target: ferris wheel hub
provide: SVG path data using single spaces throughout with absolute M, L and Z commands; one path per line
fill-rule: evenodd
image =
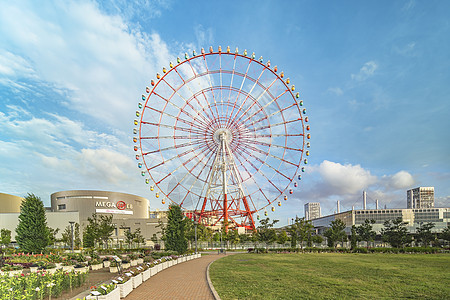
M 213 137 L 214 141 L 216 144 L 220 144 L 224 139 L 227 144 L 230 144 L 233 138 L 233 136 L 231 130 L 227 128 L 219 128 L 214 132 Z

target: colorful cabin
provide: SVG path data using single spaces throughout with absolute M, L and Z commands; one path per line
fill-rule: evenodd
M 281 206 L 281 201 L 278 201 L 278 206 Z
M 294 187 L 298 187 L 298 186 L 297 182 L 294 182 Z M 299 174 L 299 176 L 300 176 L 300 175 Z M 300 177 L 300 179 L 301 179 L 301 178 Z
M 274 67 L 274 72 L 277 72 L 278 70 L 277 66 Z
M 158 80 L 159 78 L 160 80 L 161 76 L 158 72 L 156 76 Z
M 265 211 L 264 214 L 266 217 L 268 215 L 267 211 Z
M 149 184 L 149 179 L 145 179 L 145 183 L 148 184 Z
M 173 63 L 171 61 L 169 64 L 170 69 L 171 68 L 173 68 Z
M 133 142 L 136 143 L 137 142 L 137 138 L 135 137 L 133 137 Z
M 275 207 L 273 205 L 271 208 L 272 212 L 276 211 L 275 210 Z
M 138 155 L 135 156 L 136 160 L 139 160 L 140 156 Z
M 162 70 L 164 74 L 165 72 L 166 74 L 167 70 L 164 66 Z
M 142 94 L 142 97 L 141 97 L 144 102 L 146 99 L 146 95 Z
M 153 80 L 151 80 L 151 85 L 154 86 L 155 85 L 155 81 Z
M 299 174 L 297 178 L 299 179 L 297 180 L 299 180 L 303 179 L 302 178 L 301 174 L 300 176 Z
M 307 148 L 310 148 L 310 142 L 307 142 L 306 144 Z
M 284 199 L 285 200 L 289 199 L 288 198 L 285 194 Z
M 138 120 L 134 120 L 134 125 L 138 125 Z
M 145 176 L 145 171 L 142 171 L 141 174 L 141 176 Z
M 180 57 L 177 57 L 177 62 L 178 64 L 182 62 L 181 61 Z
M 307 164 L 308 163 L 307 159 L 304 159 L 304 164 Z
M 270 67 L 271 63 L 270 65 L 270 59 L 267 63 L 267 67 Z
M 204 48 L 201 48 L 201 54 L 205 54 L 205 52 Z
M 307 122 L 309 121 L 308 117 L 305 117 L 304 121 L 305 119 L 305 122 Z
M 293 194 L 293 190 L 291 188 L 289 191 L 289 194 Z
M 304 172 L 305 172 L 305 167 L 302 167 L 301 171 Z
M 146 89 L 146 93 L 149 93 L 150 91 L 150 89 L 147 85 Z
M 303 100 L 299 101 L 299 105 L 302 106 L 303 106 L 303 101 L 301 101 Z
M 211 45 L 209 48 L 210 53 L 213 53 L 213 47 Z
M 139 117 L 140 116 L 140 112 L 138 111 L 136 111 L 136 117 Z
M 153 191 L 154 191 L 154 187 L 152 186 L 150 186 L 150 190 Z
M 230 46 L 227 46 L 227 53 L 230 53 Z
M 138 132 L 137 128 L 134 128 L 133 130 L 133 134 L 137 134 Z
M 155 194 L 156 198 L 159 198 L 159 193 L 158 192 Z
M 138 168 L 142 168 L 142 163 L 138 163 Z
M 251 56 L 252 59 L 256 58 L 255 57 L 255 52 L 253 52 Z
M 136 146 L 134 146 L 134 151 L 138 151 L 138 147 Z
M 263 58 L 264 57 L 260 56 L 259 61 L 260 62 L 262 63 L 263 62 Z
M 163 203 L 161 204 L 165 204 L 165 198 L 163 198 L 161 202 Z
M 138 108 L 141 109 L 142 109 L 143 105 L 142 103 L 138 103 Z
M 222 51 L 222 50 L 221 46 L 218 46 L 218 52 L 221 53 Z
M 290 79 L 288 77 L 286 80 L 286 84 L 290 84 Z

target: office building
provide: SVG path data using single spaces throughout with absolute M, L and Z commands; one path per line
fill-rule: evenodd
M 413 209 L 424 208 L 433 208 L 434 206 L 434 187 L 417 187 L 419 188 L 412 189 L 407 191 L 407 208 Z
M 311 203 L 307 203 L 304 205 L 305 219 L 306 220 L 310 220 L 318 218 L 322 217 L 321 216 L 321 212 L 320 203 L 316 202 L 309 202 Z

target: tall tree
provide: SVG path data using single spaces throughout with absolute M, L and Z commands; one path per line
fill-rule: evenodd
M 279 232 L 277 236 L 277 243 L 281 245 L 283 245 L 287 242 L 288 238 L 287 234 L 285 230 L 283 230 Z
M 448 242 L 450 242 L 450 224 L 448 224 L 446 228 L 444 228 L 440 235 L 440 237 L 444 240 Z
M 260 220 L 260 226 L 258 226 L 257 234 L 258 236 L 258 240 L 266 244 L 266 248 L 268 248 L 268 245 L 276 241 L 277 237 L 275 229 L 273 229 L 274 225 L 280 220 L 273 220 L 271 223 L 269 218 L 265 218 L 265 219 Z
M 344 230 L 346 226 L 344 222 L 340 219 L 336 219 L 331 222 L 331 228 L 329 228 L 324 232 L 324 236 L 327 237 L 327 242 L 329 247 L 336 247 L 338 242 L 344 243 L 343 242 L 347 241 L 347 236 Z
M 112 234 L 115 229 L 115 225 L 112 222 L 112 215 L 97 215 L 95 212 L 92 217 L 88 217 L 88 225 L 85 227 L 83 235 L 83 247 L 94 247 L 96 243 L 102 244 L 106 249 L 108 246 L 108 242 Z
M 165 249 L 175 251 L 180 254 L 185 253 L 188 245 L 186 235 L 186 219 L 182 211 L 180 206 L 174 204 L 170 204 L 168 212 L 168 218 L 167 225 L 164 231 L 163 239 L 165 243 Z
M 19 222 L 16 231 L 16 240 L 23 252 L 34 253 L 42 252 L 49 243 L 49 232 L 43 203 L 40 198 L 30 193 L 25 198 L 20 207 Z
M 388 242 L 392 247 L 399 248 L 405 246 L 411 242 L 411 238 L 408 234 L 408 231 L 406 227 L 408 223 L 403 221 L 401 217 L 393 220 L 386 220 L 384 223 L 384 227 L 381 231 L 383 241 Z
M 351 248 L 352 250 L 356 248 L 359 241 L 360 241 L 360 237 L 357 232 L 357 227 L 356 225 L 352 225 L 351 232 L 350 240 L 351 244 Z
M 422 244 L 423 247 L 429 246 L 432 241 L 435 240 L 435 236 L 432 232 L 431 230 L 435 227 L 435 224 L 431 222 L 423 224 L 416 228 L 416 237 L 418 242 Z
M 300 244 L 301 249 L 303 249 L 303 245 L 306 240 L 311 246 L 312 242 L 312 237 L 314 232 L 313 228 L 314 228 L 310 221 L 306 220 L 304 219 L 306 218 L 300 218 L 296 217 L 295 221 L 290 227 L 290 229 L 291 235 L 295 236 L 295 240 L 301 243 Z
M 366 247 L 369 248 L 369 242 L 373 242 L 376 236 L 376 232 L 374 231 L 373 230 L 373 224 L 375 224 L 375 220 L 371 219 L 372 220 L 366 219 L 365 219 L 364 223 L 358 226 L 357 226 L 356 230 L 361 240 L 366 242 Z

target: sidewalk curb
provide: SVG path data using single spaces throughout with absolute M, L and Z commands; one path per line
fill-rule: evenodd
M 215 300 L 221 300 L 221 299 L 217 292 L 212 284 L 209 273 L 209 271 L 210 265 L 215 261 L 213 261 L 209 263 L 207 267 L 206 278 L 207 276 L 207 282 L 210 289 L 212 293 Z

